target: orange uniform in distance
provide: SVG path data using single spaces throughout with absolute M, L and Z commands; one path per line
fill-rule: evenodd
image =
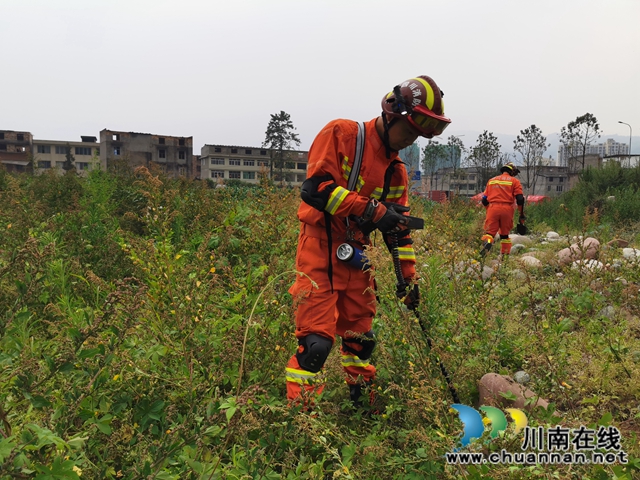
M 516 196 L 524 194 L 521 183 L 517 178 L 507 173 L 502 174 L 492 178 L 488 182 L 484 194 L 489 202 L 484 227 L 485 233 L 482 238 L 482 241 L 491 243 L 498 232 L 500 234 L 502 254 L 509 254 L 511 250 L 512 242 L 508 236 L 514 224 L 514 216 L 516 204 Z

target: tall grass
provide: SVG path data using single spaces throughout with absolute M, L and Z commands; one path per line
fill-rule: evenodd
M 428 326 L 433 352 L 414 316 L 397 301 L 391 260 L 379 237 L 368 253 L 375 265 L 380 303 L 374 325 L 379 342 L 373 358 L 379 372 L 376 384 L 378 415 L 351 408 L 336 350 L 331 353 L 323 375 L 328 387 L 311 415 L 286 406 L 283 368 L 296 346 L 289 286 L 294 281 L 298 192 L 269 186 L 212 189 L 205 183 L 166 179 L 154 171 L 121 169 L 117 172 L 92 172 L 86 180 L 72 176 L 16 177 L 0 172 L 0 390 L 0 478 L 182 479 L 279 478 L 411 479 L 416 478 L 610 478 L 631 478 L 638 466 L 639 339 L 638 269 L 629 263 L 595 277 L 551 265 L 518 277 L 516 261 L 505 264 L 490 280 L 483 280 L 474 266 L 484 213 L 461 202 L 433 206 L 415 199 L 411 213 L 426 219 L 426 229 L 414 233 L 423 300 L 420 313 Z M 530 425 L 614 425 L 622 430 L 624 448 L 635 463 L 625 466 L 456 466 L 444 464 L 443 455 L 455 449 L 463 425 L 448 409 L 452 401 L 435 361 L 436 353 L 450 371 L 463 403 L 474 405 L 478 400 L 477 381 L 487 371 L 509 374 L 524 368 L 533 377 L 531 387 L 555 405 L 529 414 Z M 510 430 L 504 438 L 478 442 L 474 448 L 518 450 L 520 439 Z M 600 314 L 609 305 L 617 312 L 611 319 Z M 552 419 L 555 408 L 563 413 L 562 419 Z

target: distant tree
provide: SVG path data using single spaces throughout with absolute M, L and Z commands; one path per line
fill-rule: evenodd
M 514 151 L 518 153 L 522 156 L 522 164 L 524 168 L 524 174 L 520 181 L 530 194 L 535 194 L 535 187 L 542 165 L 542 156 L 544 152 L 550 144 L 546 144 L 546 138 L 535 124 L 521 131 L 514 142 Z
M 448 151 L 448 163 L 454 168 L 454 174 L 456 169 L 462 165 L 462 160 L 463 156 L 466 152 L 466 149 L 462 140 L 458 137 L 453 135 L 448 137 L 447 141 Z
M 585 166 L 586 151 L 591 143 L 596 139 L 600 137 L 600 129 L 599 124 L 595 116 L 589 113 L 586 113 L 568 124 L 566 127 L 562 127 L 560 135 L 560 143 L 564 146 L 570 173 L 584 170 Z
M 65 160 L 63 163 L 62 167 L 65 172 L 68 172 L 75 168 L 75 159 L 73 154 L 72 153 L 72 148 L 68 143 L 66 146 L 66 151 Z
M 433 183 L 433 177 L 438 169 L 438 162 L 441 158 L 442 154 L 442 145 L 436 140 L 429 139 L 426 146 L 422 150 L 422 169 L 425 175 L 429 177 L 429 190 L 431 190 L 431 186 Z
M 414 172 L 420 169 L 420 149 L 417 143 L 415 143 L 399 151 L 399 155 L 402 160 L 406 164 L 407 171 Z
M 272 114 L 265 135 L 265 139 L 262 145 L 264 147 L 270 148 L 272 152 L 270 164 L 270 177 L 273 178 L 274 168 L 278 170 L 281 183 L 284 181 L 284 172 L 285 164 L 291 160 L 288 157 L 287 151 L 292 149 L 294 144 L 299 147 L 300 141 L 295 131 L 296 129 L 293 124 L 288 113 L 281 111 L 277 114 Z
M 493 133 L 486 131 L 479 135 L 475 146 L 471 147 L 469 155 L 467 160 L 469 165 L 476 168 L 477 174 L 478 189 L 483 189 L 487 182 L 496 172 L 499 160 L 503 158 L 501 155 L 501 146 L 498 142 L 497 138 Z

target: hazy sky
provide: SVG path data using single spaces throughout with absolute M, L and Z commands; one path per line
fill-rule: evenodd
M 444 92 L 446 112 L 453 122 L 443 135 L 463 134 L 466 146 L 476 143 L 472 132 L 487 130 L 496 134 L 515 134 L 534 123 L 547 135 L 557 132 L 570 121 L 587 112 L 596 115 L 604 135 L 629 136 L 629 127 L 618 123 L 618 119 L 628 123 L 640 134 L 640 0 L 429 0 L 411 1 L 389 0 L 0 0 L 0 129 L 31 131 L 36 139 L 79 140 L 81 135 L 97 135 L 105 129 L 194 137 L 194 154 L 206 143 L 260 146 L 271 114 L 283 110 L 290 114 L 301 140 L 301 149 L 308 149 L 318 131 L 332 118 L 371 119 L 379 114 L 381 98 L 402 80 L 421 74 L 431 75 Z M 633 152 L 640 152 L 640 141 L 634 139 Z

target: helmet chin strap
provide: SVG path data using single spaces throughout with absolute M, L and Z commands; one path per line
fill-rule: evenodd
M 395 124 L 398 119 L 395 117 L 389 122 L 387 122 L 386 115 L 384 111 L 382 113 L 383 126 L 384 128 L 383 143 L 385 147 L 386 156 L 387 160 L 391 158 L 391 148 L 389 142 L 389 129 Z

